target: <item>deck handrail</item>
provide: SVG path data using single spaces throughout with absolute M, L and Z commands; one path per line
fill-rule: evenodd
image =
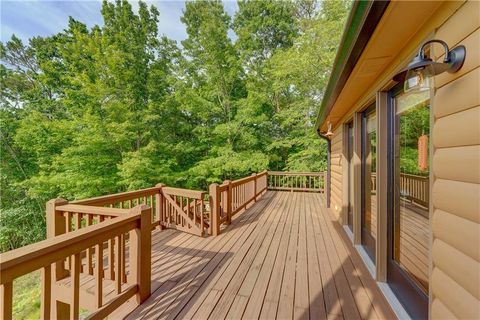
M 325 172 L 290 172 L 268 171 L 268 190 L 292 191 L 317 192 L 323 193 L 325 185 Z
M 256 201 L 267 189 L 267 172 L 266 170 L 259 173 L 254 173 L 250 176 L 231 181 L 226 179 L 221 185 L 214 183 L 209 186 L 209 202 L 212 221 L 210 231 L 212 235 L 217 235 L 220 233 L 221 225 L 224 224 L 229 225 L 233 216 L 237 213 L 247 208 L 247 206 Z
M 154 187 L 148 188 L 130 191 L 112 194 L 84 199 L 77 200 L 70 203 L 77 204 L 95 206 L 104 206 L 108 205 L 115 204 L 145 197 L 149 195 L 155 195 L 160 189 L 159 185 Z
M 96 319 L 103 318 L 115 310 L 117 305 L 122 303 L 136 295 L 137 305 L 146 300 L 150 294 L 151 279 L 151 243 L 150 208 L 145 205 L 138 205 L 125 214 L 121 214 L 110 221 L 105 221 L 66 233 L 49 237 L 45 240 L 14 250 L 0 254 L 0 271 L 2 275 L 0 279 L 1 296 L 0 301 L 1 311 L 0 318 L 5 319 L 12 319 L 13 280 L 41 268 L 42 275 L 41 315 L 43 319 L 55 318 L 69 318 L 78 319 L 80 295 L 84 294 L 80 291 L 80 277 L 83 254 L 87 250 L 95 247 L 95 280 L 96 284 L 94 302 L 95 308 L 89 318 Z M 130 274 L 127 281 L 127 287 L 122 289 L 123 276 L 118 276 L 119 266 L 116 271 L 117 275 L 116 280 L 117 296 L 104 304 L 102 291 L 104 278 L 103 269 L 104 244 L 113 239 L 119 244 L 119 237 L 127 233 L 129 234 L 129 252 Z M 70 281 L 70 292 L 64 296 L 55 295 L 56 282 L 68 277 Z M 114 255 L 121 256 L 121 248 L 118 244 Z M 65 261 L 70 259 L 68 272 L 64 267 Z

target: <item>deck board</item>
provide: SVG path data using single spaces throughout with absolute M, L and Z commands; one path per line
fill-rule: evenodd
M 155 244 L 152 254 L 152 296 L 129 315 L 128 319 L 255 319 L 259 318 L 298 319 L 391 319 L 395 317 L 358 255 L 329 211 L 324 205 L 323 195 L 312 193 L 299 193 L 270 191 L 265 194 L 251 207 L 235 216 L 231 224 L 217 237 L 201 238 L 170 230 L 154 232 L 152 240 Z

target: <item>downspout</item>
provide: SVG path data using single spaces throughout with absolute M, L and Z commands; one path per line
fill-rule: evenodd
M 318 136 L 323 139 L 327 141 L 327 166 L 326 187 L 325 193 L 326 197 L 326 207 L 330 209 L 330 200 L 331 180 L 331 142 L 329 138 L 321 133 L 319 128 L 318 127 L 317 132 Z

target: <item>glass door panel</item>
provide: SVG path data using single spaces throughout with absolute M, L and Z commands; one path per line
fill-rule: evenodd
M 399 89 L 393 90 L 390 111 L 390 149 L 392 166 L 390 170 L 389 181 L 390 192 L 389 196 L 388 237 L 389 245 L 387 274 L 389 284 L 412 318 L 428 318 L 428 306 L 429 240 L 430 236 L 429 217 L 429 176 L 430 106 L 430 92 L 404 93 Z
M 361 222 L 362 244 L 373 262 L 375 262 L 376 228 L 377 219 L 376 218 L 376 171 L 376 137 L 377 133 L 376 126 L 376 114 L 373 106 L 373 112 L 371 107 L 363 114 L 362 129 L 362 209 Z
M 395 202 L 394 218 L 393 257 L 399 266 L 424 293 L 428 294 L 428 274 L 429 220 L 429 148 L 430 112 L 429 93 L 413 95 L 401 94 L 395 98 L 395 122 L 396 126 L 395 139 L 397 143 L 395 153 L 395 173 L 394 180 Z

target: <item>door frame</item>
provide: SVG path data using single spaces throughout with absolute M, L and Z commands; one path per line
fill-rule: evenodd
M 360 181 L 361 189 L 360 187 L 361 195 L 361 207 L 359 220 L 360 224 L 360 231 L 361 243 L 372 262 L 376 265 L 377 257 L 376 252 L 377 244 L 377 240 L 363 229 L 363 223 L 365 214 L 366 206 L 365 199 L 366 201 L 366 191 L 364 187 L 365 181 L 366 155 L 364 151 L 366 147 L 366 140 L 367 134 L 366 130 L 367 118 L 370 114 L 375 114 L 376 119 L 378 117 L 377 108 L 377 104 L 374 102 L 361 112 L 361 133 L 360 137 L 361 141 L 361 165 L 360 169 L 361 175 Z M 375 124 L 376 138 L 378 141 L 378 131 L 377 122 Z M 378 156 L 375 165 L 375 172 L 377 172 Z M 378 218 L 378 206 L 375 212 Z
M 354 200 L 353 198 L 355 193 L 354 172 L 354 153 L 355 133 L 353 118 L 344 122 L 343 127 L 343 156 L 345 160 L 342 167 L 343 189 L 347 191 L 343 193 L 343 208 L 344 208 L 342 224 L 344 225 L 348 235 L 353 241 L 354 219 Z M 349 225 L 349 210 L 351 210 L 351 216 L 352 220 Z M 350 129 L 352 132 L 352 136 L 350 136 Z M 351 151 L 349 145 L 351 142 Z M 350 165 L 352 170 L 350 173 Z

